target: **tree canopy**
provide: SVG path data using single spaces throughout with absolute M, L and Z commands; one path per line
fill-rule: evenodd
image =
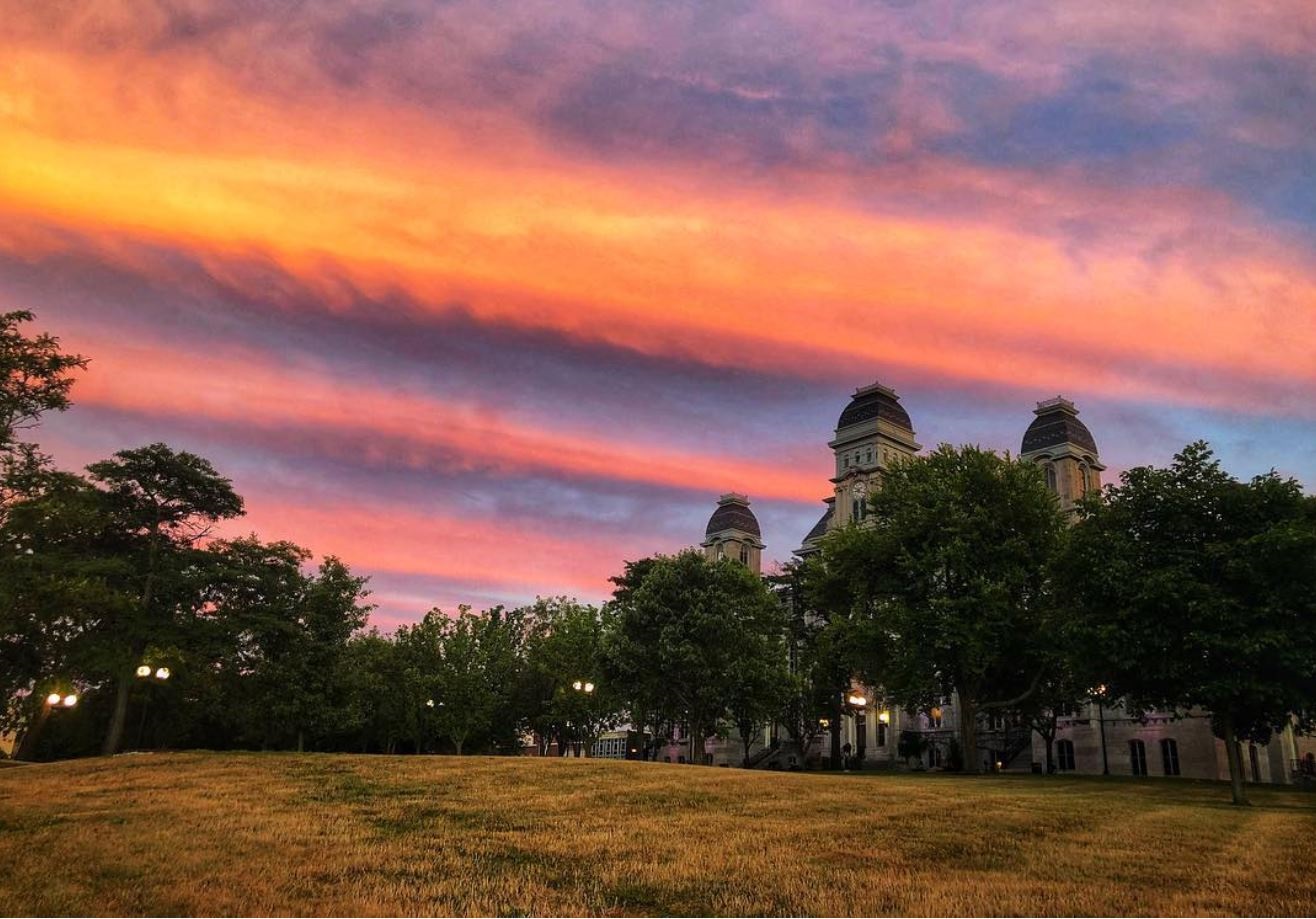
M 1266 742 L 1296 718 L 1301 728 L 1310 727 L 1316 708 L 1316 499 L 1304 496 L 1298 483 L 1272 472 L 1243 483 L 1226 473 L 1205 443 L 1197 442 L 1178 453 L 1168 468 L 1139 467 L 1126 471 L 1101 500 L 1087 500 L 1057 568 L 1058 581 L 1074 610 L 1073 629 L 1102 669 L 1110 694 L 1126 697 L 1130 706 L 1176 711 L 1200 708 L 1212 712 L 1217 733 L 1225 742 L 1236 802 L 1246 801 L 1238 741 Z
M 1039 467 L 972 446 L 957 448 L 943 445 L 928 455 L 892 466 L 871 498 L 871 512 L 863 525 L 838 530 L 825 539 L 811 598 L 816 608 L 849 610 L 871 663 L 860 668 L 895 701 L 910 708 L 928 710 L 953 693 L 959 694 L 960 742 L 966 768 L 978 770 L 977 717 L 980 712 L 1017 706 L 1034 694 L 1046 674 L 1047 650 L 1053 640 L 1055 620 L 1045 569 L 1060 541 L 1064 521 Z

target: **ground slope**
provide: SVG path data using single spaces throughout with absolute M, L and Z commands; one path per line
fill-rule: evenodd
M 1233 809 L 1221 784 L 1052 778 L 785 774 L 630 762 L 432 757 L 190 753 L 128 756 L 0 770 L 0 912 L 7 914 L 633 914 L 1312 914 L 1316 909 L 1316 795 L 1256 788 L 1252 809 Z

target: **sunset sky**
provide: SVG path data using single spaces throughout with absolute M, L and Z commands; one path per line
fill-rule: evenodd
M 543 593 L 601 599 L 623 560 L 696 543 L 721 491 L 749 493 L 772 559 L 785 560 L 820 514 L 832 464 L 826 442 L 851 390 L 877 379 L 898 389 L 923 444 L 971 442 L 1016 452 L 1036 401 L 1061 393 L 1077 402 L 1111 470 L 1167 461 L 1186 441 L 1206 437 L 1237 476 L 1278 468 L 1316 489 L 1316 6 L 1296 2 L 952 3 L 919 0 L 529 3 L 313 0 L 0 0 L 0 310 L 24 308 L 93 364 L 74 389 L 75 408 L 48 421 L 36 437 L 67 468 L 158 439 L 208 456 L 247 499 L 249 514 L 228 532 L 292 539 L 371 576 L 381 628 L 416 619 L 431 605 L 518 603 Z

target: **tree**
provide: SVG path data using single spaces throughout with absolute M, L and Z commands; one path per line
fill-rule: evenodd
M 61 412 L 69 407 L 74 371 L 87 367 L 87 357 L 62 353 L 57 339 L 44 333 L 31 337 L 24 335 L 23 324 L 33 321 L 34 315 L 27 311 L 12 311 L 0 314 L 0 524 L 16 501 L 37 497 L 53 486 L 69 485 L 67 478 L 62 479 L 51 469 L 49 459 L 32 444 L 20 442 L 17 438 L 21 432 L 36 425 L 44 413 Z
M 107 509 L 122 540 L 120 556 L 132 560 L 135 604 L 107 624 L 104 633 L 110 642 L 116 698 L 103 747 L 105 756 L 117 752 L 121 743 L 134 668 L 148 644 L 157 641 L 173 627 L 192 567 L 199 560 L 193 549 L 217 521 L 241 515 L 244 506 L 228 479 L 221 477 L 206 459 L 159 443 L 117 453 L 111 459 L 92 464 L 87 471 L 103 493 Z
M 726 715 L 737 693 L 736 678 L 755 661 L 783 660 L 785 623 L 780 604 L 761 579 L 739 563 L 727 559 L 711 562 L 692 549 L 674 556 L 661 556 L 628 565 L 625 573 L 614 581 L 618 586 L 612 605 L 616 623 L 609 636 L 608 653 L 622 691 L 630 696 L 633 707 L 659 713 L 687 726 L 691 762 L 703 762 L 704 739 Z
M 430 611 L 425 618 L 439 625 L 438 659 L 434 677 L 435 692 L 434 719 L 440 734 L 451 741 L 458 755 L 462 754 L 469 740 L 480 736 L 495 747 L 504 749 L 515 740 L 515 719 L 510 704 L 517 681 L 517 639 L 514 626 L 500 606 L 478 615 L 462 605 L 457 616 L 450 618 L 437 609 Z
M 94 681 L 97 645 L 94 638 L 102 623 L 125 613 L 133 601 L 126 588 L 131 568 L 112 552 L 111 526 L 98 491 L 70 475 L 42 494 L 16 502 L 0 524 L 0 688 L 4 701 L 0 726 L 21 736 L 19 758 L 30 756 L 38 739 L 42 700 L 49 691 L 67 692 Z
M 1235 804 L 1247 804 L 1239 742 L 1245 740 L 1264 743 L 1297 718 L 1299 728 L 1310 728 L 1316 704 L 1316 499 L 1304 496 L 1298 483 L 1272 472 L 1243 484 L 1224 471 L 1205 442 L 1196 442 L 1177 454 L 1169 468 L 1140 467 L 1128 470 L 1101 500 L 1087 500 L 1056 570 L 1073 608 L 1076 637 L 1096 654 L 1111 694 L 1125 697 L 1129 707 L 1179 712 L 1198 707 L 1211 711 L 1216 734 L 1224 740 Z
M 225 677 L 226 694 L 241 716 L 232 733 L 263 748 L 285 746 L 303 749 L 307 738 L 320 739 L 333 733 L 345 709 L 343 668 L 348 638 L 364 626 L 370 607 L 362 602 L 367 594 L 364 578 L 355 577 L 336 557 L 325 558 L 314 575 L 306 571 L 312 553 L 290 542 L 263 543 L 254 536 L 215 542 L 208 549 L 216 561 L 207 596 L 207 622 L 221 630 L 220 655 L 208 663 Z
M 762 655 L 745 655 L 733 663 L 731 670 L 731 689 L 727 706 L 730 720 L 738 732 L 743 748 L 742 765 L 749 769 L 753 742 L 763 729 L 779 716 L 791 686 L 784 647 L 777 643 L 777 647 Z
M 579 743 L 587 754 L 601 733 L 619 724 L 621 704 L 615 684 L 605 677 L 604 635 L 608 625 L 608 613 L 596 607 L 562 597 L 537 600 L 534 605 L 522 611 L 528 625 L 518 706 L 526 717 L 527 726 L 540 736 L 544 748 L 556 740 L 559 754 L 564 756 L 571 743 Z
M 1064 528 L 1058 506 L 1038 467 L 971 446 L 957 449 L 944 444 L 929 455 L 893 466 L 870 499 L 872 511 L 864 525 L 840 530 L 824 539 L 821 561 L 830 593 L 845 596 L 862 631 L 864 644 L 873 660 L 868 679 L 907 708 L 931 708 L 940 696 L 959 695 L 959 742 L 967 769 L 981 769 L 977 739 L 978 715 L 988 710 L 1016 708 L 1031 697 L 1045 675 L 1046 654 L 1055 622 L 1045 574 Z
M 13 311 L 0 314 L 0 450 L 9 449 L 14 443 L 18 432 L 37 423 L 42 414 L 52 411 L 64 411 L 70 404 L 69 395 L 73 382 L 72 371 L 86 368 L 88 358 L 62 353 L 57 339 L 45 333 L 30 338 L 23 333 L 22 324 L 34 321 L 34 315 L 28 311 Z

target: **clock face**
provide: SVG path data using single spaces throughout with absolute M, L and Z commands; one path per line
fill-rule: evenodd
M 863 497 L 866 493 L 867 488 L 865 481 L 857 481 L 852 487 L 853 493 L 859 497 Z

